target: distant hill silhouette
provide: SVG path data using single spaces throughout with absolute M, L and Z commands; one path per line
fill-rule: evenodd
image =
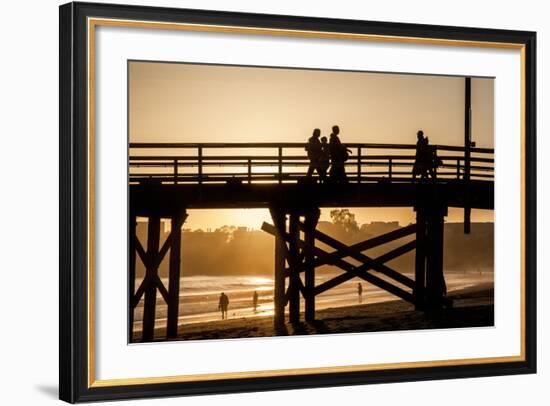
M 182 238 L 182 276 L 201 275 L 245 275 L 272 276 L 274 265 L 274 237 L 260 230 L 251 230 L 226 226 L 212 232 L 184 230 Z M 471 234 L 465 236 L 462 223 L 446 223 L 445 228 L 445 247 L 444 266 L 446 271 L 492 271 L 494 262 L 494 223 L 472 223 Z M 358 231 L 348 232 L 340 225 L 329 222 L 319 222 L 318 229 L 347 244 L 352 244 L 391 231 L 400 227 L 397 222 L 375 222 L 361 225 Z M 387 263 L 398 271 L 414 270 L 414 251 Z M 364 252 L 372 258 L 380 255 L 411 240 L 413 236 Z M 143 246 L 146 247 L 146 223 L 138 223 L 137 233 Z M 159 269 L 160 277 L 168 276 L 168 254 Z M 138 277 L 142 277 L 145 271 L 142 263 L 138 259 L 136 273 Z M 167 236 L 165 232 L 161 239 L 161 244 Z M 322 267 L 321 271 L 331 267 Z

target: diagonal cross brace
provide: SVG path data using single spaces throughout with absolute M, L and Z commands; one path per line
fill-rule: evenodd
M 132 299 L 131 304 L 132 308 L 135 308 L 138 304 L 146 289 L 151 283 L 155 284 L 161 295 L 166 303 L 168 303 L 168 299 L 169 295 L 167 290 L 163 283 L 158 275 L 147 274 Z
M 147 270 L 157 270 L 169 249 L 172 246 L 174 238 L 174 233 L 170 231 L 170 233 L 163 245 L 161 249 L 156 253 L 146 253 L 137 236 L 135 234 L 136 249 L 145 266 Z M 182 216 L 174 227 L 181 227 L 185 220 L 186 216 Z
M 330 254 L 328 258 L 343 258 L 347 256 L 353 257 L 361 252 L 409 235 L 416 232 L 416 223 L 408 226 L 401 228 L 379 236 L 348 246 L 322 232 L 318 230 L 314 231 L 316 239 L 332 247 L 338 250 Z M 300 222 L 299 227 L 303 230 L 306 226 Z M 316 266 L 324 265 L 324 263 L 317 263 Z M 364 259 L 354 258 L 360 261 Z
M 166 288 L 158 276 L 156 272 L 167 253 L 169 248 L 173 245 L 174 233 L 171 231 L 158 253 L 150 253 L 145 251 L 137 235 L 134 235 L 135 247 L 138 254 L 146 268 L 146 275 L 132 299 L 132 306 L 136 307 L 144 293 L 146 288 L 149 283 L 155 283 L 165 301 L 167 301 L 168 293 Z M 179 217 L 178 221 L 174 226 L 173 224 L 174 229 L 182 226 L 187 216 L 185 215 Z M 154 274 L 156 278 L 153 277 Z
M 415 281 L 407 277 L 383 264 L 390 260 L 381 261 L 372 258 L 360 252 L 361 249 L 367 249 L 379 245 L 381 240 L 384 243 L 401 238 L 416 231 L 416 225 L 412 225 L 403 228 L 363 242 L 349 246 L 319 231 L 315 230 L 315 238 L 337 250 L 318 262 L 315 266 L 325 265 L 329 260 L 328 264 L 333 264 L 336 258 L 340 259 L 348 256 L 363 263 L 362 267 L 365 269 L 372 269 L 381 273 L 397 281 L 410 288 L 415 288 Z M 408 246 L 410 249 L 406 249 L 401 253 L 403 254 L 413 249 Z M 376 245 L 371 245 L 373 240 L 376 240 Z M 408 245 L 404 245 L 402 248 Z
M 352 277 L 358 277 L 409 302 L 414 303 L 414 298 L 412 294 L 372 274 L 360 270 L 351 264 L 337 257 L 332 259 L 331 254 L 317 247 L 313 247 L 314 253 L 317 257 L 321 258 L 327 262 L 330 257 L 330 260 L 333 265 L 337 266 L 353 275 Z M 272 225 L 264 222 L 261 229 L 273 235 L 278 235 L 276 228 Z M 280 233 L 280 237 L 288 242 L 289 236 L 287 233 Z M 303 241 L 299 239 L 298 244 L 302 246 L 305 245 Z
M 360 278 L 405 300 L 414 304 L 414 298 L 412 294 L 374 275 L 364 271 L 360 271 L 355 267 L 347 262 L 340 259 L 335 260 L 335 265 L 346 271 L 356 277 Z M 315 247 L 315 254 L 323 258 L 331 254 L 319 248 Z
M 381 264 L 389 261 L 410 251 L 416 248 L 416 241 L 412 241 L 376 258 L 371 261 Z M 322 293 L 329 289 L 330 289 L 355 277 L 355 275 L 348 272 L 340 275 L 327 281 L 316 287 L 315 291 L 315 295 Z M 365 263 L 360 266 L 355 268 L 357 272 L 366 272 L 372 269 L 370 263 Z
M 296 289 L 301 292 L 304 298 L 305 297 L 309 294 L 305 288 L 305 287 L 301 279 L 297 279 L 297 283 L 294 289 Z M 287 303 L 288 304 L 290 298 L 293 292 L 292 291 L 292 286 L 291 288 L 290 286 L 285 294 L 284 299 L 285 307 Z
M 388 267 L 384 263 L 408 252 L 416 247 L 415 241 L 410 242 L 375 259 L 359 252 L 355 251 L 353 247 L 366 247 L 371 248 L 385 242 L 391 241 L 410 234 L 416 230 L 416 225 L 412 225 L 360 243 L 348 246 L 319 231 L 315 230 L 315 238 L 337 250 L 331 253 L 324 251 L 322 257 L 318 256 L 313 265 L 316 267 L 328 264 L 342 267 L 338 264 L 344 263 L 353 266 L 358 272 L 367 271 L 372 269 L 383 274 L 412 289 L 415 285 L 415 281 Z M 362 266 L 356 267 L 341 259 L 347 255 L 361 262 Z M 269 224 L 264 222 L 262 226 L 262 230 L 274 235 L 275 227 Z M 304 247 L 304 241 L 300 239 L 298 244 Z M 288 236 L 284 235 L 283 239 L 287 240 Z M 375 245 L 372 245 L 374 240 Z

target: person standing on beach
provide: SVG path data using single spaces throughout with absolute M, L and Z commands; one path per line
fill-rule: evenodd
M 362 298 L 363 288 L 361 283 L 358 283 L 357 288 L 358 295 L 358 299 L 359 303 L 362 303 Z
M 229 302 L 229 299 L 227 295 L 226 296 L 224 292 L 222 292 L 219 299 L 219 303 L 218 308 L 221 312 L 222 318 L 222 320 L 227 318 L 227 314 Z
M 253 310 L 256 314 L 258 303 L 258 295 L 257 291 L 254 291 L 253 298 Z

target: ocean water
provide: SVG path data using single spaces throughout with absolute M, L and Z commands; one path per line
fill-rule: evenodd
M 179 324 L 184 325 L 194 323 L 207 322 L 221 319 L 221 314 L 218 309 L 219 293 L 224 292 L 229 298 L 229 305 L 228 314 L 229 318 L 245 318 L 273 315 L 273 279 L 265 277 L 245 276 L 185 276 L 180 279 L 180 295 Z M 355 278 L 323 293 L 316 297 L 316 309 L 332 308 L 362 303 L 366 304 L 394 300 L 398 298 L 370 284 Z M 493 272 L 455 272 L 447 271 L 445 274 L 448 292 L 461 289 L 482 283 L 493 282 Z M 162 296 L 158 293 L 156 311 L 156 327 L 166 326 L 167 308 Z M 134 332 L 142 329 L 143 299 L 136 308 L 134 315 Z M 318 272 L 316 276 L 316 286 L 340 273 L 324 272 Z M 259 297 L 257 311 L 253 310 L 253 291 L 258 291 Z M 360 300 L 357 289 L 358 282 L 362 284 L 363 292 Z M 405 274 L 414 280 L 414 274 L 410 272 Z M 163 283 L 168 287 L 168 279 L 162 278 Z M 302 308 L 305 301 L 301 300 Z

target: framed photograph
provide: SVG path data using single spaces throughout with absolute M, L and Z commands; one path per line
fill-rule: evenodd
M 60 399 L 69 402 L 299 388 L 529 373 L 536 372 L 536 248 L 535 79 L 536 34 L 532 32 L 83 3 L 68 3 L 60 7 Z

